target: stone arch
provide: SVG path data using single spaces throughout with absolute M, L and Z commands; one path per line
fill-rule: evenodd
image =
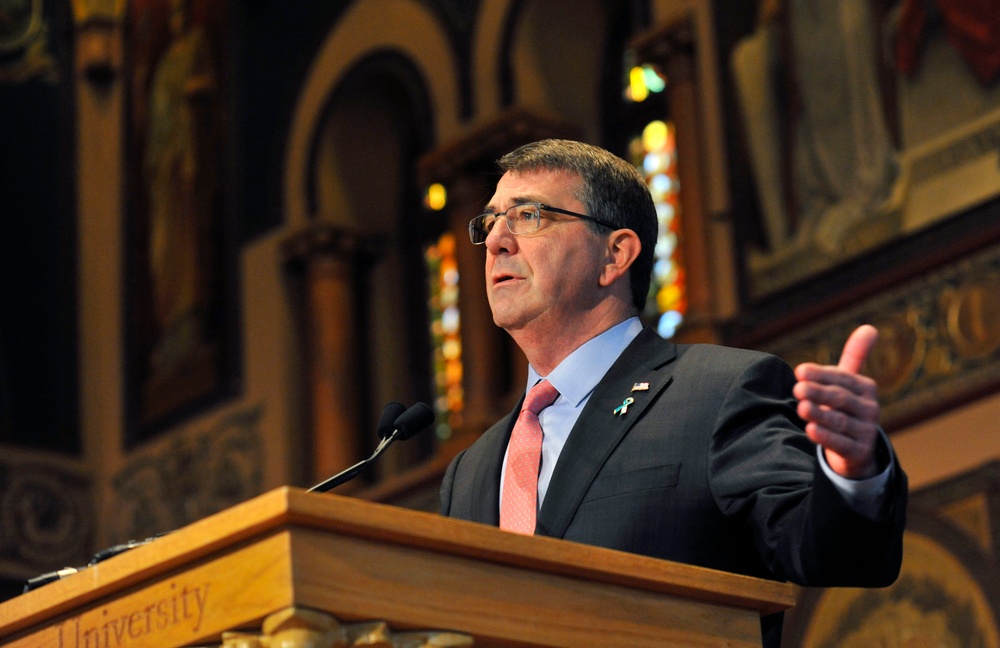
M 476 80 L 473 89 L 475 108 L 479 122 L 494 117 L 504 108 L 501 71 L 503 66 L 502 55 L 507 49 L 502 44 L 509 34 L 510 16 L 516 13 L 517 0 L 496 0 L 482 3 L 477 16 L 472 45 L 472 78 Z
M 370 0 L 356 3 L 343 15 L 320 48 L 305 80 L 292 116 L 285 156 L 283 191 L 283 218 L 291 228 L 302 228 L 312 217 L 308 205 L 309 166 L 330 99 L 347 74 L 362 61 L 379 52 L 392 51 L 411 62 L 426 84 L 435 139 L 453 137 L 458 133 L 460 124 L 460 99 L 458 89 L 458 66 L 445 29 L 422 4 L 414 0 Z M 413 33 L 421 33 L 420 48 L 413 48 Z
M 503 49 L 500 72 L 500 80 L 510 79 L 504 86 L 510 94 L 503 98 L 505 104 L 513 105 L 542 114 L 553 114 L 579 126 L 583 139 L 594 142 L 600 142 L 601 127 L 601 99 L 606 61 L 604 57 L 609 36 L 608 11 L 601 0 L 525 0 L 518 4 L 508 23 L 508 31 L 500 42 Z

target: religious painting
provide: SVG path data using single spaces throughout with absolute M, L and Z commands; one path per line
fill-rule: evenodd
M 777 293 L 866 254 L 870 254 L 958 214 L 987 205 L 1000 206 L 1000 82 L 1000 19 L 992 4 L 966 0 L 759 0 L 755 3 L 725 0 L 716 15 L 722 58 L 720 78 L 730 109 L 727 113 L 734 212 L 751 300 Z
M 225 395 L 233 380 L 233 330 L 232 241 L 228 233 L 223 165 L 228 143 L 225 128 L 225 4 L 206 0 L 136 0 L 129 5 L 127 26 L 128 134 L 128 246 L 127 250 L 128 354 L 128 443 L 136 442 Z

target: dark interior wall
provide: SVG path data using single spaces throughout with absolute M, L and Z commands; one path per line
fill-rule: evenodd
M 237 190 L 234 195 L 240 240 L 247 241 L 266 232 L 279 224 L 281 217 L 281 186 L 284 145 L 296 98 L 317 50 L 338 18 L 347 8 L 348 2 L 317 2 L 295 3 L 294 8 L 283 2 L 246 3 L 234 2 L 231 18 L 233 74 L 230 82 L 232 95 L 233 174 Z
M 43 47 L 50 64 L 21 79 L 27 54 L 7 52 L 0 62 L 0 195 L 0 443 L 71 453 L 79 453 L 76 305 L 76 229 L 74 171 L 75 151 L 72 34 L 68 3 L 49 3 L 44 6 L 47 33 Z

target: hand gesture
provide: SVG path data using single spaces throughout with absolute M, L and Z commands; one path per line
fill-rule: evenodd
M 854 331 L 846 342 L 838 365 L 834 366 L 804 363 L 797 366 L 794 371 L 798 381 L 793 390 L 794 395 L 799 401 L 797 413 L 806 421 L 805 431 L 811 440 L 823 447 L 827 462 L 831 469 L 845 478 L 860 479 L 874 476 L 878 470 L 875 456 L 880 408 L 877 401 L 877 385 L 872 379 L 858 373 L 878 337 L 877 328 L 864 324 Z

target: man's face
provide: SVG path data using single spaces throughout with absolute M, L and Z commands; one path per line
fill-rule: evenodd
M 587 315 L 598 301 L 598 279 L 605 254 L 605 239 L 594 234 L 583 219 L 543 210 L 539 230 L 528 234 L 511 235 L 504 217 L 497 221 L 486 240 L 486 275 L 487 293 L 495 324 L 511 332 L 534 326 L 533 333 L 544 333 L 555 337 Z M 501 179 L 486 210 L 499 213 L 514 205 L 526 202 L 536 202 L 586 214 L 583 204 L 572 194 L 582 181 L 575 174 L 540 170 L 520 173 L 507 172 Z

